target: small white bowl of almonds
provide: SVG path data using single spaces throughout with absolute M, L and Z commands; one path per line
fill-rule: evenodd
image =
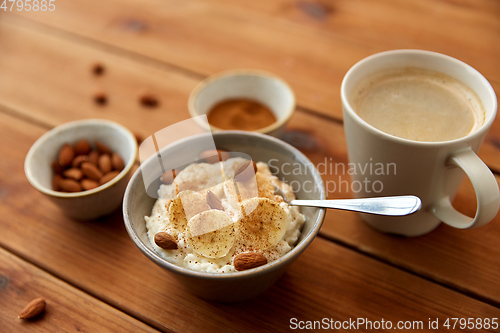
M 131 179 L 124 197 L 123 209 L 125 225 L 131 238 L 143 253 L 151 260 L 172 273 L 193 293 L 205 299 L 226 302 L 242 301 L 256 296 L 271 286 L 310 243 L 316 235 L 323 221 L 325 210 L 321 208 L 289 206 L 280 194 L 275 193 L 274 186 L 281 188 L 287 199 L 325 199 L 322 178 L 311 162 L 299 151 L 280 140 L 261 134 L 239 131 L 223 131 L 192 136 L 160 149 L 159 155 L 167 161 L 175 157 L 194 162 L 166 172 L 153 183 L 146 185 L 143 172 L 156 162 L 154 157 L 145 161 Z M 219 152 L 203 150 L 203 143 L 212 139 Z M 290 164 L 302 168 L 300 174 L 287 172 Z M 153 198 L 151 188 L 158 189 L 158 195 Z M 294 190 L 290 184 L 304 184 Z
M 55 128 L 46 133 L 37 140 L 30 149 L 26 157 L 24 166 L 27 179 L 33 187 L 50 198 L 55 204 L 59 206 L 65 215 L 73 219 L 84 220 L 94 219 L 111 213 L 119 207 L 137 155 L 137 143 L 133 134 L 126 128 L 114 122 L 100 119 L 90 119 L 66 123 Z

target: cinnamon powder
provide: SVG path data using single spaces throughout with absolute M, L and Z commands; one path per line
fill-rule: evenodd
M 229 100 L 226 100 L 215 105 L 207 114 L 208 122 L 212 125 L 225 130 L 242 130 L 251 131 L 260 129 L 268 126 L 276 122 L 277 119 L 270 109 L 258 102 L 246 99 L 233 99 Z

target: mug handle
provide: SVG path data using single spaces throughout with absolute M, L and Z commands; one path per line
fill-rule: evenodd
M 480 158 L 469 147 L 451 154 L 447 161 L 447 165 L 460 167 L 469 178 L 476 194 L 477 202 L 477 210 L 474 218 L 471 218 L 457 211 L 452 205 L 449 196 L 440 199 L 431 209 L 432 213 L 438 218 L 445 223 L 456 228 L 462 229 L 479 227 L 492 221 L 498 212 L 500 205 L 500 197 L 499 190 L 496 179 L 490 170 Z

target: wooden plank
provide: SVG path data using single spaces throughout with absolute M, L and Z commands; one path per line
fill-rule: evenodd
M 15 256 L 4 249 L 0 247 L 0 309 L 0 327 L 3 332 L 67 332 L 79 331 L 86 332 L 157 332 L 154 329 L 140 322 L 58 279 L 44 271 Z M 30 320 L 21 320 L 16 318 L 26 304 L 37 297 L 42 297 L 48 302 L 44 313 Z
M 22 171 L 23 158 L 32 142 L 46 130 L 16 118 L 0 113 L 0 151 L 5 172 L 0 174 L 1 193 L 0 200 L 0 226 L 2 233 L 0 244 L 62 279 L 155 327 L 164 330 L 203 332 L 238 331 L 282 331 L 289 328 L 291 318 L 302 320 L 321 320 L 327 318 L 343 321 L 358 318 L 366 318 L 372 321 L 384 319 L 394 321 L 407 320 L 428 322 L 428 318 L 437 318 L 442 322 L 449 317 L 499 318 L 500 309 L 365 256 L 318 237 L 277 284 L 263 295 L 249 302 L 228 305 L 205 302 L 187 293 L 175 279 L 147 259 L 133 244 L 126 233 L 120 212 L 98 221 L 84 223 L 72 221 L 64 217 L 50 201 L 29 186 Z
M 500 3 L 493 0 L 481 0 L 441 1 L 427 0 L 410 2 L 402 0 L 389 0 L 375 1 L 363 0 L 317 1 L 259 0 L 250 2 L 242 0 L 202 0 L 205 2 L 231 8 L 231 11 L 250 11 L 264 16 L 270 21 L 281 19 L 307 29 L 310 34 L 321 34 L 326 38 L 341 38 L 361 44 L 388 49 L 413 48 L 425 49 L 452 55 L 474 66 L 488 75 L 497 73 L 489 78 L 499 80 L 498 73 L 492 66 L 500 54 L 500 47 L 497 42 L 500 35 Z
M 409 3 L 403 0 L 379 1 L 362 0 L 322 1 L 256 1 L 251 4 L 241 0 L 235 4 L 226 0 L 153 0 L 140 5 L 133 0 L 122 1 L 110 0 L 103 4 L 99 0 L 66 2 L 58 4 L 57 10 L 48 15 L 37 12 L 18 12 L 24 17 L 143 55 L 174 64 L 205 75 L 232 68 L 245 67 L 265 69 L 277 73 L 290 82 L 296 91 L 300 105 L 341 117 L 338 93 L 342 77 L 355 62 L 375 52 L 398 48 L 422 48 L 445 53 L 465 61 L 485 74 L 487 78 L 500 82 L 500 69 L 496 65 L 500 52 L 500 47 L 497 42 L 500 35 L 499 3 L 491 0 L 451 2 L 427 0 Z
M 13 20 L 0 21 L 0 49 L 2 56 L 0 71 L 4 74 L 0 78 L 0 104 L 10 109 L 17 110 L 32 118 L 54 125 L 84 117 L 89 118 L 94 117 L 111 119 L 123 124 L 133 130 L 140 131 L 148 135 L 188 117 L 187 106 L 187 99 L 190 92 L 197 83 L 199 79 L 188 77 L 185 73 L 153 64 L 135 61 L 126 55 L 119 56 L 88 46 L 82 45 L 71 39 L 48 36 L 41 32 L 19 27 L 24 22 L 17 20 L 15 26 L 7 24 Z M 488 136 L 480 155 L 492 169 L 500 171 L 500 120 L 498 120 Z M 140 91 L 148 88 L 160 98 L 160 107 L 156 109 L 145 109 L 139 105 L 138 98 Z M 107 106 L 98 106 L 91 100 L 96 91 L 105 91 L 110 98 Z M 97 78 L 91 75 L 90 68 L 94 62 L 102 62 L 106 67 L 107 71 L 105 75 Z M 346 147 L 341 137 L 334 139 L 325 134 L 323 145 L 333 148 Z M 317 127 L 306 128 L 304 123 L 291 119 L 307 132 Z

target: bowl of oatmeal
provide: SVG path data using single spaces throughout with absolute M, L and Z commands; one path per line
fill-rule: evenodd
M 253 298 L 270 287 L 313 240 L 320 228 L 324 218 L 325 210 L 320 208 L 290 206 L 285 202 L 294 199 L 326 199 L 322 179 L 312 163 L 298 150 L 280 140 L 262 134 L 237 131 L 220 132 L 201 134 L 183 139 L 160 150 L 162 156 L 183 156 L 187 160 L 196 161 L 176 171 L 169 177 L 162 177 L 146 187 L 142 173 L 150 164 L 155 163 L 153 158 L 146 160 L 132 178 L 126 190 L 123 205 L 124 220 L 128 233 L 136 245 L 149 259 L 170 272 L 185 285 L 188 290 L 202 298 L 215 301 L 232 302 Z M 217 148 L 228 152 L 221 161 L 205 160 L 198 158 L 204 153 L 195 149 L 212 136 Z M 286 196 L 286 200 L 274 192 L 274 186 L 280 187 Z M 152 187 L 158 195 L 151 196 Z

